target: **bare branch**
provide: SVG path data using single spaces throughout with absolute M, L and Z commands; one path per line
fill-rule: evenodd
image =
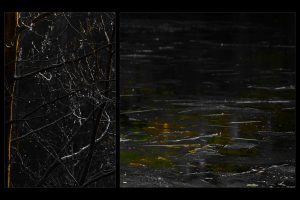
M 95 54 L 96 52 L 101 50 L 109 46 L 111 46 L 111 44 L 107 44 L 89 53 L 78 58 L 73 60 L 69 60 L 59 64 L 55 64 L 49 67 L 34 71 L 21 76 L 15 76 L 14 78 L 15 80 L 19 80 L 27 77 L 35 75 L 41 72 L 52 70 L 66 65 L 69 64 L 77 62 L 87 57 Z
M 65 156 L 61 157 L 61 160 L 66 161 L 64 160 L 74 159 L 74 157 L 78 157 L 79 156 L 84 152 L 85 152 L 85 150 L 89 149 L 90 145 L 89 143 L 88 145 L 87 145 L 83 147 L 78 151 L 72 154 Z M 109 127 L 111 121 L 108 114 L 105 112 L 106 117 L 107 115 L 108 121 L 105 131 L 101 134 L 101 136 L 95 140 L 95 144 L 100 142 L 104 137 L 107 134 Z
M 106 173 L 99 175 L 99 176 L 92 179 L 83 184 L 82 187 L 86 187 L 91 184 L 97 181 L 98 181 L 103 178 L 114 174 L 115 173 L 115 169 L 112 170 Z
M 100 106 L 98 107 L 96 107 L 95 110 L 91 111 L 88 117 L 84 122 L 75 132 L 72 136 L 60 150 L 58 153 L 58 154 L 60 157 L 66 147 L 68 147 L 81 130 L 86 124 L 88 121 L 93 115 L 94 111 L 100 108 Z M 42 177 L 38 182 L 36 185 L 38 187 L 42 185 L 43 185 L 47 178 L 56 167 L 59 166 L 60 162 L 57 161 L 57 159 L 55 159 L 48 169 L 47 169 L 45 173 Z
M 40 21 L 53 14 L 53 12 L 46 12 L 44 13 L 43 13 L 39 15 L 31 21 L 31 25 L 30 25 L 31 27 L 35 25 Z M 21 25 L 23 26 L 19 26 L 17 31 L 19 35 L 22 31 L 23 31 L 27 29 L 28 27 L 25 25 Z
M 34 130 L 19 137 L 12 139 L 11 142 L 13 143 L 17 141 L 21 140 L 31 135 L 44 129 L 55 124 L 65 118 L 73 114 L 73 112 L 68 113 L 67 115 L 65 115 L 58 119 L 46 125 Z

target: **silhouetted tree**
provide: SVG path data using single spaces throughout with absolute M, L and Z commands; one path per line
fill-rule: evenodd
M 7 152 L 8 158 L 7 167 L 11 162 L 11 180 L 13 187 L 78 187 L 91 186 L 92 182 L 94 187 L 114 187 L 115 155 L 115 128 L 114 124 L 115 110 L 114 82 L 115 78 L 115 37 L 115 13 L 27 13 L 14 14 L 19 21 L 18 32 L 20 36 L 18 51 L 14 55 L 15 70 L 6 73 L 6 79 L 13 77 L 11 82 L 6 81 L 6 87 L 11 87 L 16 83 L 15 93 L 10 92 L 12 98 L 7 100 L 6 110 L 10 109 L 13 116 L 6 115 L 6 130 L 11 133 L 11 152 Z M 106 177 L 110 178 L 104 181 L 100 178 Z M 10 154 L 12 158 L 9 163 Z

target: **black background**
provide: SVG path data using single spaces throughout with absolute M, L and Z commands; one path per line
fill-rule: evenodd
M 10 0 L 1 2 L 1 23 L 3 23 L 3 12 L 8 11 L 78 11 L 86 12 L 84 11 L 126 12 L 296 12 L 296 1 L 222 1 L 165 1 L 164 4 L 162 0 L 158 1 L 104 1 L 100 0 L 68 1 L 59 0 L 45 1 L 36 1 L 23 0 L 15 1 Z M 158 198 L 162 196 L 156 191 L 167 192 L 168 197 L 161 197 L 169 199 L 173 197 L 168 195 L 177 196 L 177 192 L 182 194 L 182 197 L 192 199 L 192 198 L 201 199 L 218 197 L 219 198 L 230 198 L 242 199 L 246 198 L 257 199 L 266 198 L 270 199 L 275 197 L 282 198 L 291 198 L 295 195 L 296 189 L 204 189 L 149 189 L 145 190 L 141 189 L 126 189 L 122 188 L 112 189 L 69 189 L 70 191 L 66 189 L 15 189 L 11 190 L 3 189 L 3 182 L 0 181 L 2 192 L 7 194 L 1 194 L 1 199 L 11 199 L 14 194 L 20 194 L 20 198 L 27 198 L 21 193 L 26 192 L 28 198 L 36 197 L 40 199 L 47 197 L 51 198 L 48 194 L 38 193 L 44 191 L 53 194 L 52 198 L 65 198 L 61 196 L 64 192 L 69 192 L 66 198 L 71 198 L 70 195 L 78 196 L 78 192 L 87 192 L 79 198 L 111 199 L 113 196 L 127 192 L 130 198 L 135 197 L 138 199 L 151 198 Z M 274 19 L 274 23 L 279 23 L 283 26 L 287 25 L 284 21 L 289 19 L 278 20 Z M 155 16 L 174 17 L 180 17 L 180 15 L 175 16 L 170 13 L 165 14 L 160 14 Z M 3 130 L 3 115 L 1 115 L 1 130 Z M 3 91 L 3 79 L 1 79 L 1 91 Z M 149 15 L 146 13 L 142 15 L 149 19 Z M 3 172 L 3 163 L 1 165 L 0 171 Z M 117 175 L 117 188 L 119 185 L 119 180 Z M 3 148 L 1 148 L 1 156 L 3 156 Z M 1 105 L 4 105 L 2 97 L 1 99 Z M 3 137 L 1 137 L 1 146 L 3 143 Z M 3 44 L 3 35 L 0 36 Z M 188 15 L 193 19 L 193 14 Z M 0 72 L 3 73 L 3 65 Z M 62 192 L 60 195 L 54 192 Z M 255 17 L 250 20 L 257 20 Z M 237 16 L 243 14 L 236 13 Z M 117 96 L 119 95 L 117 86 Z M 267 196 L 262 196 L 262 192 Z M 118 148 L 118 139 L 116 145 Z M 2 60 L 4 54 L 2 52 Z M 119 70 L 117 66 L 117 74 Z M 1 172 L 1 180 L 3 175 Z M 124 199 L 124 196 L 119 197 Z M 292 29 L 289 31 L 296 31 Z M 3 106 L 0 108 L 4 110 Z M 91 195 L 86 196 L 87 193 Z M 221 15 L 217 17 L 223 17 Z M 117 51 L 117 56 L 119 55 Z M 118 173 L 118 165 L 117 170 Z

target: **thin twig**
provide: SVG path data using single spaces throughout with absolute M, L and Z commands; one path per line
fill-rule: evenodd
M 80 155 L 81 154 L 86 150 L 89 149 L 90 145 L 89 143 L 88 145 L 87 145 L 83 147 L 78 151 L 69 155 L 62 157 L 61 156 L 61 160 L 64 160 L 62 161 L 67 160 L 73 158 Z M 107 115 L 108 121 L 105 131 L 101 134 L 101 136 L 95 140 L 95 143 L 97 143 L 101 141 L 107 133 L 110 125 L 111 119 L 110 121 L 109 115 L 105 112 L 106 117 Z
M 27 137 L 46 128 L 55 124 L 61 120 L 73 114 L 73 112 L 68 113 L 67 115 L 65 115 L 58 119 L 46 125 L 34 130 L 30 131 L 30 132 L 23 135 L 19 137 L 15 138 L 11 140 L 11 143 L 18 141 Z
M 58 154 L 60 157 L 66 147 L 69 146 L 77 135 L 85 125 L 88 121 L 93 115 L 94 109 L 89 115 L 82 125 L 78 128 L 72 136 L 60 150 L 58 153 Z M 48 169 L 47 169 L 45 173 L 42 177 L 38 182 L 36 185 L 38 187 L 42 185 L 43 185 L 47 178 L 56 167 L 59 166 L 60 163 L 55 159 Z M 99 107 L 101 106 L 97 107 L 96 106 L 96 111 Z
M 40 14 L 35 18 L 31 21 L 31 24 L 29 28 L 30 28 L 35 25 L 36 25 L 36 23 L 40 21 L 53 14 L 55 12 L 46 12 L 41 14 Z M 20 33 L 28 28 L 26 25 L 21 25 L 23 26 L 19 26 L 17 30 L 18 34 L 20 34 Z
M 68 60 L 64 62 L 59 64 L 55 64 L 49 67 L 48 67 L 38 70 L 25 74 L 21 76 L 15 76 L 14 78 L 15 80 L 19 80 L 24 78 L 38 74 L 38 73 L 54 69 L 76 62 L 77 62 L 96 53 L 96 52 L 101 50 L 109 46 L 111 46 L 111 44 L 107 44 L 91 52 L 76 59 L 70 60 Z
M 115 173 L 115 169 L 108 172 L 109 173 L 101 174 L 101 175 L 97 177 L 92 179 L 92 180 L 87 181 L 86 183 L 82 185 L 82 187 L 86 187 L 91 184 L 103 178 L 104 177 L 106 177 L 114 174 Z

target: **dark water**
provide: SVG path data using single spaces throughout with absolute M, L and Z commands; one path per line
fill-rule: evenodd
M 295 153 L 296 149 L 295 134 L 295 43 L 293 33 L 293 22 L 285 23 L 271 16 L 264 21 L 252 20 L 212 19 L 208 20 L 152 19 L 121 18 L 120 86 L 121 90 L 121 187 L 295 187 Z

